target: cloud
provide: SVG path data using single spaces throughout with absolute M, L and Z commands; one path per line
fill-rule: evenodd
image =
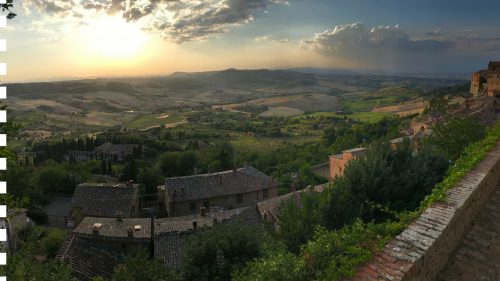
M 257 42 L 267 42 L 279 45 L 280 44 L 285 44 L 291 41 L 287 38 L 274 39 L 273 37 L 269 35 L 264 35 L 266 36 L 260 36 L 255 38 L 254 40 Z
M 238 25 L 247 24 L 254 20 L 255 13 L 264 12 L 267 7 L 271 4 L 285 4 L 289 2 L 278 0 L 208 0 L 203 2 L 193 1 L 181 1 L 170 7 L 173 14 L 172 20 L 168 21 L 158 20 L 153 23 L 150 29 L 161 33 L 162 36 L 177 42 L 193 41 L 204 40 L 215 34 L 225 33 L 232 27 Z
M 25 10 L 31 5 L 34 9 L 40 12 L 46 13 L 50 15 L 62 15 L 73 10 L 76 4 L 71 0 L 26 0 L 22 3 Z
M 274 4 L 281 5 L 289 5 L 289 1 L 281 0 L 24 0 L 23 6 L 28 14 L 34 10 L 42 15 L 49 16 L 56 15 L 69 17 L 73 15 L 119 15 L 127 21 L 140 22 L 144 30 L 156 33 L 166 39 L 179 43 L 193 41 L 205 40 L 216 34 L 226 33 L 234 26 L 251 23 L 258 13 L 264 13 L 269 6 Z
M 453 42 L 430 39 L 425 39 L 417 40 L 413 39 L 397 25 L 395 26 L 380 26 L 369 28 L 364 24 L 360 22 L 356 23 L 336 26 L 332 29 L 320 33 L 316 33 L 312 39 L 302 41 L 302 45 L 326 56 L 339 57 L 355 58 L 372 61 L 376 61 L 388 56 L 395 57 L 403 57 L 411 55 L 421 54 L 438 53 L 445 52 L 453 46 Z

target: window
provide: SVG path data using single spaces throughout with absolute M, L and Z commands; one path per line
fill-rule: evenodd
M 243 195 L 241 194 L 237 194 L 236 197 L 236 202 L 238 203 L 242 203 L 243 201 Z
M 268 198 L 268 191 L 270 190 L 266 189 L 264 190 L 263 191 L 263 198 Z
M 192 211 L 196 211 L 196 202 L 191 202 L 190 205 L 190 210 Z

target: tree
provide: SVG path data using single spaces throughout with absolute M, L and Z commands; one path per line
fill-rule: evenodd
M 333 187 L 326 190 L 326 201 L 322 205 L 325 209 L 324 222 L 327 227 L 335 229 L 352 222 L 355 218 L 359 217 L 368 222 L 373 220 L 380 222 L 393 217 L 392 212 L 411 211 L 418 207 L 425 195 L 429 194 L 435 184 L 441 181 L 449 163 L 439 154 L 427 147 L 422 147 L 419 153 L 415 154 L 411 145 L 407 142 L 399 146 L 396 151 L 391 150 L 388 144 L 381 144 L 372 148 L 365 157 L 350 161 L 344 171 L 344 175 L 333 182 Z
M 183 153 L 182 153 L 181 157 L 178 159 L 177 168 L 179 170 L 179 174 L 184 175 L 190 175 L 194 172 L 194 168 L 197 163 L 197 159 L 196 154 L 192 151 L 187 151 Z
M 48 165 L 41 169 L 38 175 L 37 183 L 44 192 L 71 192 L 72 188 L 69 178 L 69 176 L 67 172 L 57 167 L 53 166 L 50 164 L 46 164 Z
M 307 273 L 303 258 L 285 251 L 277 251 L 268 256 L 254 260 L 255 261 L 250 262 L 248 266 L 242 270 L 236 273 L 233 279 L 235 281 L 244 281 L 269 280 L 305 281 L 310 279 L 307 278 Z
M 214 280 L 222 281 L 231 279 L 232 273 L 242 269 L 251 260 L 262 255 L 266 246 L 270 243 L 270 238 L 264 229 L 255 229 L 251 226 L 241 223 L 228 223 L 217 225 L 208 230 L 202 231 L 192 238 L 186 246 L 182 262 L 182 269 L 183 275 L 186 280 L 205 280 L 209 281 Z
M 326 145 L 328 145 L 328 146 L 333 144 L 337 138 L 336 130 L 335 127 L 328 127 L 330 128 L 326 128 L 324 131 L 323 139 Z
M 217 160 L 218 160 L 220 164 L 220 168 L 224 170 L 233 168 L 234 162 L 234 149 L 231 144 L 227 141 L 222 141 L 217 144 L 216 149 Z
M 284 203 L 281 207 L 281 210 L 279 218 L 280 226 L 278 230 L 278 235 L 285 243 L 289 250 L 295 253 L 300 253 L 300 246 L 313 237 L 315 228 L 320 222 L 320 217 L 318 205 L 319 199 L 319 194 L 310 194 L 303 192 L 302 193 L 293 194 L 289 202 Z M 302 204 L 298 205 L 297 201 L 301 201 Z
M 180 158 L 180 154 L 176 152 L 167 152 L 160 157 L 160 161 L 159 166 L 164 176 L 169 177 L 177 176 L 179 172 L 178 169 L 178 163 Z
M 2 12 L 8 12 L 7 17 L 8 19 L 12 19 L 17 15 L 10 10 L 13 8 L 13 0 L 7 0 L 5 4 L 0 4 L 0 6 L 2 10 Z
M 128 180 L 132 180 L 136 181 L 137 180 L 138 168 L 136 161 L 133 157 L 129 157 L 127 158 L 127 162 L 125 165 L 125 175 L 127 179 Z
M 484 136 L 485 132 L 485 126 L 472 117 L 462 116 L 464 117 L 448 117 L 442 122 L 437 124 L 432 128 L 433 130 L 432 134 L 429 138 L 430 143 L 436 146 L 438 150 L 442 152 L 452 160 L 456 160 L 460 155 L 465 147 L 471 143 L 478 140 Z
M 145 167 L 140 170 L 138 175 L 137 178 L 139 183 L 143 184 L 145 189 L 144 191 L 147 195 L 152 197 L 156 197 L 157 190 L 157 186 L 161 184 L 163 181 L 163 177 L 162 177 L 160 172 L 157 167 Z
M 159 260 L 155 259 L 151 260 L 147 254 L 143 252 L 136 252 L 126 258 L 124 263 L 118 266 L 115 270 L 112 280 L 115 281 L 176 281 L 181 279 L 172 272 L 167 270 Z

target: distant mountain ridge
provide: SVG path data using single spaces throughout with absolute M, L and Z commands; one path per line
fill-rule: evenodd
M 275 84 L 291 82 L 296 82 L 301 86 L 311 86 L 317 84 L 316 76 L 311 73 L 303 73 L 295 71 L 283 70 L 271 70 L 267 69 L 247 70 L 240 70 L 231 68 L 220 71 L 198 72 L 191 73 L 181 72 L 174 73 L 168 77 L 179 78 L 189 78 L 201 81 L 209 84 L 213 84 L 221 86 L 244 85 L 246 86 L 255 85 L 269 86 Z

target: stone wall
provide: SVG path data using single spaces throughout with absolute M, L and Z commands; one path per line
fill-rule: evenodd
M 481 162 L 462 179 L 457 186 L 447 192 L 447 199 L 443 202 L 437 203 L 429 208 L 413 223 L 394 239 L 378 254 L 369 262 L 360 267 L 353 280 L 358 281 L 365 280 L 418 281 L 432 281 L 448 262 L 449 257 L 459 246 L 479 211 L 498 185 L 500 178 L 500 142 L 496 148 Z

